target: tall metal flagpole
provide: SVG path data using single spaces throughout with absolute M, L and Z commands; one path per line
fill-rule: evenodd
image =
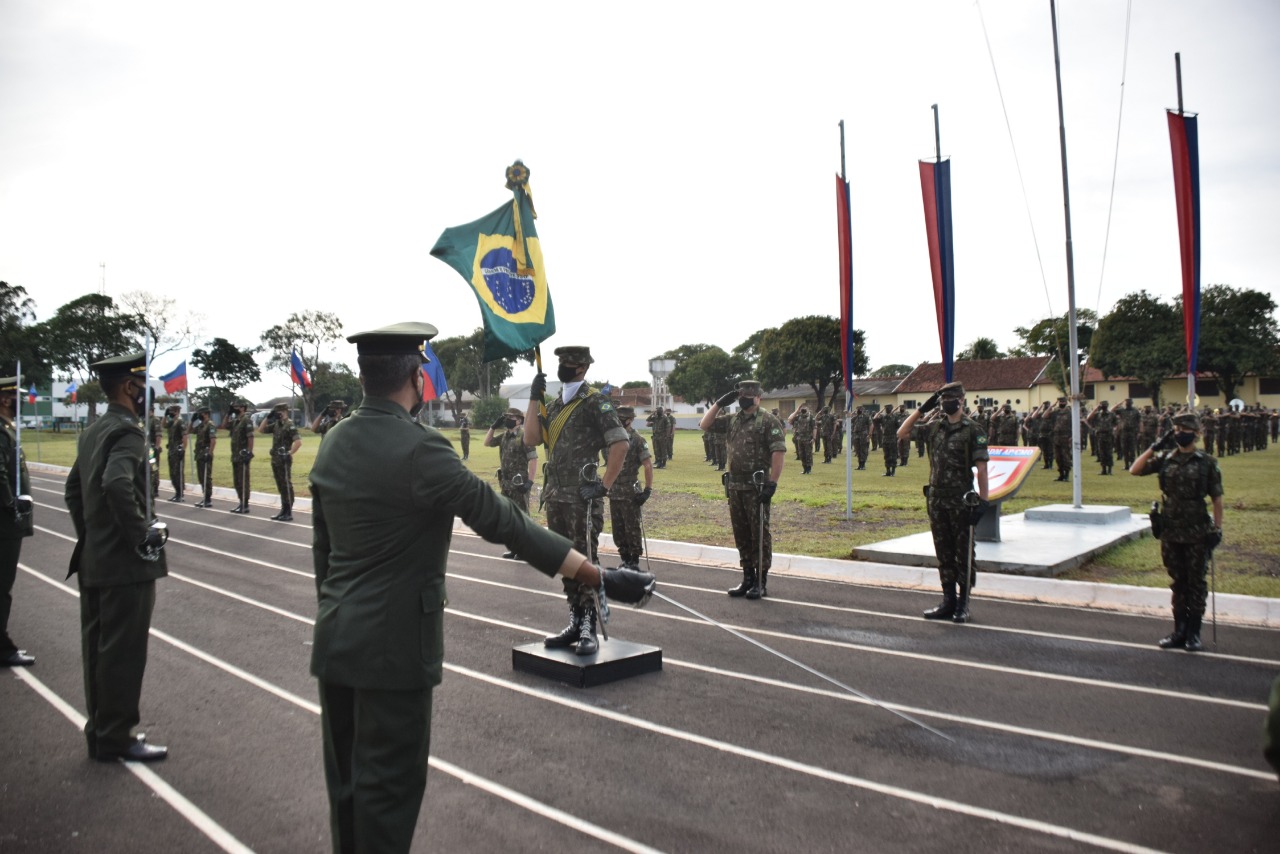
M 144 511 L 147 515 L 149 525 L 155 517 L 152 500 L 151 487 L 152 480 L 151 471 L 151 455 L 153 448 L 150 439 L 150 433 L 149 420 L 151 411 L 152 391 L 150 384 L 151 370 L 151 342 L 149 331 L 144 335 L 145 363 L 144 383 L 145 387 L 143 411 L 141 415 L 147 438 L 144 444 L 144 460 L 146 467 L 146 472 L 144 494 Z M 159 464 L 159 456 L 157 452 L 156 466 Z
M 1079 510 L 1082 506 L 1082 477 L 1080 451 L 1080 386 L 1077 325 L 1074 283 L 1074 270 L 1065 128 L 1055 0 L 1050 1 L 1059 118 L 1065 229 L 1065 242 L 1068 294 L 1068 305 L 1070 384 L 1070 402 L 1072 417 L 1072 481 L 1073 507 Z
M 21 483 L 21 398 L 23 393 L 22 382 L 21 360 L 17 361 L 17 370 L 15 410 L 16 415 L 15 422 L 15 447 L 14 474 L 15 478 L 14 497 L 22 495 Z
M 852 443 L 851 418 L 853 400 L 851 376 L 845 376 L 846 392 L 846 404 L 844 416 L 844 434 L 842 438 L 842 451 L 846 459 L 846 521 L 852 520 L 852 454 L 850 448 Z M 840 131 L 840 151 L 842 190 L 847 187 L 844 122 L 843 118 L 839 123 Z M 843 298 L 848 300 L 848 318 L 842 318 L 842 322 L 847 320 L 848 328 L 841 328 L 841 336 L 851 335 L 852 323 L 852 292 Z M 850 353 L 849 362 L 842 366 L 844 372 L 848 372 L 856 354 Z M 849 348 L 854 347 L 854 342 L 850 340 L 846 343 Z
M 1181 72 L 1180 53 L 1175 52 L 1175 67 L 1178 113 L 1181 118 L 1184 114 L 1183 94 Z M 1194 373 L 1190 370 L 1191 366 L 1190 354 L 1188 354 L 1187 389 L 1187 401 L 1189 410 L 1194 411 L 1196 406 L 1195 377 Z M 1184 313 L 1189 310 L 1185 298 L 1183 307 Z

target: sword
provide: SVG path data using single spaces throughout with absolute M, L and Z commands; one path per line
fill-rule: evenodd
M 146 449 L 149 443 L 149 435 L 144 442 L 144 462 L 147 466 L 144 481 L 144 512 L 150 521 L 144 541 L 136 547 L 137 554 L 147 561 L 157 561 L 168 538 L 167 524 L 156 520 L 152 504 L 151 483 L 149 464 L 149 453 Z M 150 376 L 151 358 L 151 341 L 149 331 L 144 337 L 145 355 L 144 382 L 144 418 L 149 418 L 151 398 Z
M 1210 551 L 1211 589 L 1212 617 L 1213 641 L 1216 647 L 1217 643 L 1216 620 L 1216 559 L 1212 551 Z
M 21 417 L 22 379 L 21 364 L 20 359 L 17 363 L 17 376 L 15 394 L 15 439 L 14 482 L 15 511 L 20 518 L 22 514 L 22 509 L 25 505 L 29 511 L 33 503 L 29 495 L 23 495 L 21 487 Z
M 646 570 L 652 574 L 652 570 L 649 557 L 649 550 L 647 542 L 647 536 L 643 520 L 643 506 L 637 508 L 637 518 L 641 533 L 644 550 L 644 556 L 646 564 Z M 640 494 L 644 491 L 638 480 L 634 482 L 633 491 Z
M 763 593 L 764 587 L 763 542 L 765 505 L 758 500 L 757 504 L 758 526 L 758 553 L 756 586 Z M 758 499 L 766 479 L 765 471 L 758 470 L 752 473 L 752 481 L 757 491 Z
M 711 625 L 721 629 L 740 639 L 748 642 L 851 694 L 949 741 L 955 741 L 953 737 L 931 726 L 904 712 L 890 708 L 874 698 L 799 661 L 775 649 L 674 600 L 655 588 L 652 594 L 680 609 L 687 612 Z

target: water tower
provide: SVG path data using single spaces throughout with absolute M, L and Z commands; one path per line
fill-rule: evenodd
M 652 407 L 661 406 L 669 410 L 672 405 L 672 400 L 666 384 L 667 378 L 675 366 L 677 360 L 671 359 L 655 358 L 649 360 L 649 368 L 652 378 Z

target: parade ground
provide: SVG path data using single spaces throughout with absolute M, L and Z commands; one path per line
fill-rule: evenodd
M 976 588 L 972 625 L 922 621 L 936 594 L 781 573 L 771 577 L 769 598 L 753 603 L 724 596 L 736 572 L 707 560 L 652 563 L 665 595 L 805 665 L 800 667 L 656 598 L 644 611 L 614 607 L 610 636 L 662 648 L 662 671 L 583 690 L 513 670 L 511 649 L 559 629 L 568 615 L 558 583 L 500 555 L 504 548 L 460 532 L 449 563 L 444 682 L 436 691 L 429 785 L 414 845 L 420 851 L 1079 851 L 1272 851 L 1280 832 L 1280 783 L 1260 755 L 1267 689 L 1280 671 L 1280 631 L 1221 623 L 1211 652 L 1195 655 L 1156 649 L 1167 618 L 988 598 Z M 235 517 L 224 499 L 208 510 L 160 501 L 161 519 L 170 525 L 169 578 L 159 581 L 140 729 L 171 750 L 169 760 L 147 767 L 91 762 L 84 751 L 77 590 L 64 580 L 74 538 L 59 473 L 34 472 L 37 534 L 24 544 L 10 633 L 38 657 L 34 668 L 0 672 L 0 702 L 8 734 L 0 750 L 0 851 L 311 852 L 329 848 L 316 687 L 307 670 L 315 602 L 308 513 L 291 523 L 271 522 L 271 505 Z

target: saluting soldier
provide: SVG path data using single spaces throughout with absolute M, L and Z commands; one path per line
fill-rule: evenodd
M 8 623 L 12 608 L 12 596 L 23 539 L 33 535 L 33 504 L 30 494 L 31 485 L 25 455 L 19 446 L 16 428 L 17 402 L 22 386 L 22 379 L 19 375 L 0 379 L 0 666 L 32 666 L 36 659 L 17 646 L 8 634 Z
M 1072 466 L 1072 413 L 1066 397 L 1059 397 L 1055 408 L 1052 414 L 1052 430 L 1053 452 L 1058 471 L 1057 481 L 1070 481 Z
M 547 407 L 545 417 L 538 411 L 546 390 L 546 375 L 540 372 L 534 378 L 525 424 L 525 444 L 534 447 L 546 443 L 547 450 L 542 497 L 549 528 L 571 540 L 579 551 L 596 559 L 599 530 L 596 524 L 597 511 L 602 521 L 603 507 L 596 508 L 618 479 L 630 441 L 611 400 L 586 382 L 586 374 L 593 359 L 587 346 L 562 346 L 553 351 L 559 359 L 557 375 L 562 384 L 561 392 Z M 598 652 L 598 616 L 591 592 L 569 577 L 562 582 L 570 609 L 570 623 L 558 634 L 544 638 L 544 645 L 552 648 L 573 647 L 577 655 L 586 656 Z M 598 464 L 602 452 L 607 460 L 604 473 L 600 479 L 584 483 L 583 467 Z
M 330 807 L 332 849 L 336 852 L 409 852 L 426 787 L 434 687 L 441 682 L 447 563 L 455 516 L 488 540 L 502 542 L 546 576 L 561 575 L 590 591 L 603 585 L 613 602 L 641 602 L 652 589 L 652 575 L 616 570 L 602 572 L 566 539 L 545 529 L 466 469 L 451 444 L 436 430 L 415 420 L 422 406 L 423 342 L 437 332 L 428 324 L 406 323 L 353 336 L 365 396 L 359 409 L 328 432 L 310 474 L 313 509 L 313 554 L 318 603 L 310 670 L 319 682 L 325 775 Z
M 347 405 L 345 401 L 340 399 L 333 399 L 326 409 L 316 416 L 311 425 L 311 431 L 322 438 L 331 428 L 347 416 Z
M 724 471 L 727 463 L 727 439 L 729 428 L 729 412 L 721 412 L 710 430 L 711 435 L 714 463 L 718 471 Z
M 667 419 L 663 407 L 659 406 L 645 419 L 651 428 L 652 443 L 655 460 L 654 467 L 658 469 L 665 468 L 667 457 L 667 444 L 666 440 L 667 426 Z
M 621 470 L 608 495 L 613 539 L 624 568 L 638 569 L 639 558 L 643 552 L 642 507 L 652 494 L 653 464 L 647 444 L 643 437 L 632 428 L 635 416 L 634 408 L 624 406 L 617 409 L 619 419 L 628 436 L 628 448 Z M 640 490 L 638 475 L 642 469 L 644 473 L 644 488 Z
M 865 411 L 860 407 L 854 409 L 851 416 L 850 428 L 854 452 L 858 462 L 857 469 L 864 470 L 869 453 L 869 444 L 868 439 L 871 426 L 871 420 Z
M 470 434 L 470 423 L 469 418 L 465 413 L 460 416 L 459 422 L 460 442 L 463 451 L 462 458 L 463 462 L 469 460 Z
M 1112 475 L 1113 457 L 1113 439 L 1116 422 L 1116 415 L 1109 411 L 1109 402 L 1104 400 L 1099 403 L 1086 419 L 1089 426 L 1095 430 L 1095 443 L 1099 463 L 1101 467 L 1101 475 Z
M 184 501 L 185 481 L 186 429 L 180 417 L 181 407 L 177 405 L 167 407 L 164 423 L 164 427 L 167 438 L 168 462 L 170 480 L 175 494 L 168 501 L 180 503 Z
M 880 425 L 882 435 L 881 446 L 883 453 L 885 472 L 883 476 L 890 477 L 894 476 L 898 461 L 898 441 L 896 437 L 898 422 L 895 416 L 892 404 L 886 404 L 883 411 L 874 416 L 874 420 Z
M 969 565 L 973 559 L 972 526 L 976 524 L 988 498 L 988 444 L 985 432 L 960 410 L 966 392 L 961 382 L 952 382 L 943 386 L 914 411 L 898 429 L 899 437 L 907 435 L 918 420 L 940 405 L 943 416 L 932 419 L 926 428 L 930 467 L 927 507 L 943 593 L 943 602 L 923 614 L 927 620 L 950 619 L 957 623 L 968 622 L 970 587 Z M 978 505 L 976 509 L 965 503 L 965 496 L 973 490 L 976 469 Z
M 190 432 L 194 442 L 194 454 L 198 479 L 202 490 L 202 500 L 196 503 L 195 507 L 206 508 L 212 507 L 213 471 L 213 455 L 217 440 L 217 428 L 212 420 L 210 407 L 205 406 L 199 408 L 191 423 Z
M 489 447 L 498 447 L 500 466 L 498 473 L 500 489 L 503 495 L 511 500 L 525 513 L 529 512 L 529 497 L 538 469 L 538 456 L 536 447 L 527 446 L 524 441 L 524 413 L 514 407 L 509 409 L 491 425 L 484 438 L 484 446 Z M 502 557 L 509 559 L 517 558 L 516 552 L 508 551 Z
M 699 426 L 706 431 L 736 398 L 740 410 L 729 419 L 728 446 L 728 471 L 723 479 L 728 499 L 731 523 L 744 574 L 741 584 L 727 591 L 729 596 L 756 599 L 767 596 L 767 576 L 772 561 L 772 539 L 769 524 L 771 502 L 784 465 L 786 449 L 784 430 L 781 421 L 759 407 L 763 392 L 761 385 L 753 380 L 743 380 L 737 384 L 737 389 L 722 396 L 702 418 Z
M 230 415 L 225 423 L 230 435 L 233 481 L 239 504 L 229 512 L 245 514 L 250 513 L 249 502 L 251 492 L 250 463 L 253 458 L 254 432 L 248 402 L 241 400 L 232 405 Z
M 293 521 L 291 510 L 294 500 L 294 491 L 291 480 L 291 468 L 293 456 L 301 446 L 301 437 L 294 423 L 288 414 L 289 406 L 286 402 L 276 405 L 258 428 L 258 432 L 272 434 L 271 462 L 273 474 L 281 502 L 281 512 L 269 518 L 280 521 Z
M 793 438 L 797 453 L 797 457 L 802 464 L 802 474 L 810 474 L 813 463 L 813 452 L 816 427 L 814 419 L 807 406 L 803 404 L 787 419 L 793 430 Z
M 139 420 L 146 411 L 146 354 L 141 352 L 99 361 L 91 365 L 109 402 L 106 413 L 88 426 L 80 437 L 77 456 L 65 484 L 65 499 L 77 536 L 68 572 L 78 576 L 82 651 L 87 720 L 84 728 L 89 756 L 100 761 L 154 761 L 166 758 L 166 747 L 146 743 L 145 736 L 130 733 L 140 720 L 139 704 L 145 668 L 150 624 L 155 602 L 155 580 L 168 574 L 163 542 L 153 539 L 145 497 L 147 489 L 147 442 Z
M 1158 474 L 1163 504 L 1159 512 L 1162 560 L 1170 577 L 1174 632 L 1159 641 L 1161 648 L 1183 648 L 1191 652 L 1203 650 L 1200 632 L 1208 594 L 1205 574 L 1212 551 L 1222 540 L 1223 514 L 1223 485 L 1217 459 L 1195 448 L 1200 426 L 1198 417 L 1192 412 L 1175 415 L 1173 429 L 1165 434 L 1137 459 L 1129 471 L 1136 476 Z M 1211 501 L 1212 519 L 1206 509 L 1205 498 Z
M 165 424 L 161 417 L 156 414 L 157 405 L 153 397 L 150 407 L 147 423 L 148 457 L 149 476 L 151 483 L 151 495 L 152 505 L 150 509 L 151 517 L 155 517 L 154 504 L 159 489 L 160 479 L 160 461 L 163 448 L 163 439 L 165 435 Z

